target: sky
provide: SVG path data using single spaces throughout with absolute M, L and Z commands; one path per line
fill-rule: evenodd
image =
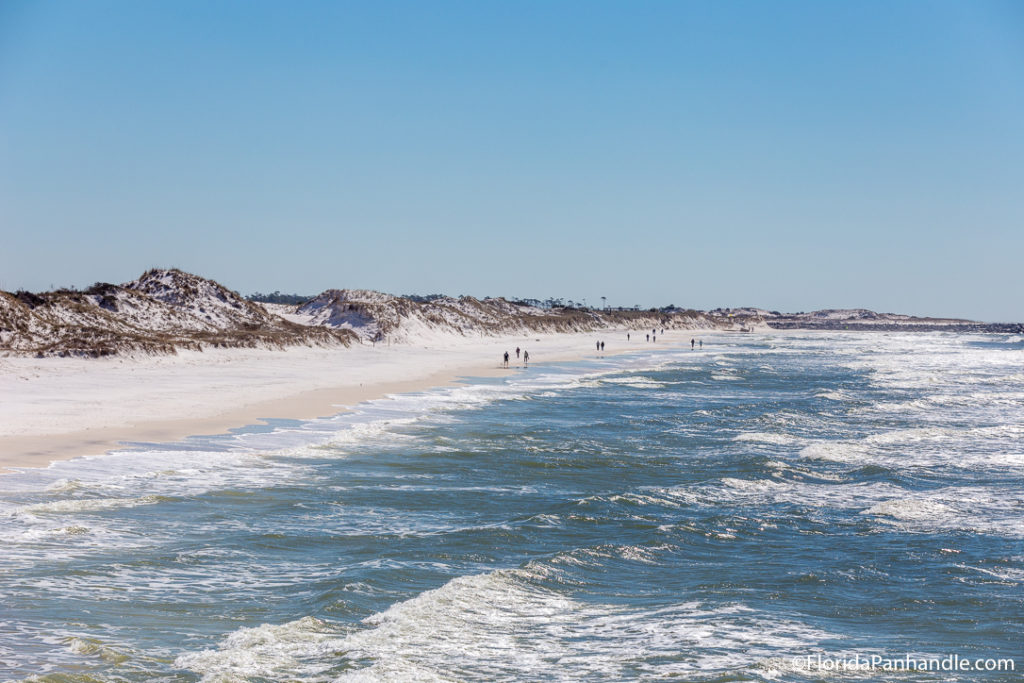
M 0 4 L 0 290 L 41 289 L 131 280 L 150 267 L 176 267 L 214 279 L 243 293 L 277 291 L 313 294 L 330 287 L 369 288 L 395 293 L 560 298 L 619 306 L 758 307 L 789 312 L 848 307 L 992 321 L 1024 321 L 1024 3 L 973 1 L 664 1 L 348 2 L 3 0 Z

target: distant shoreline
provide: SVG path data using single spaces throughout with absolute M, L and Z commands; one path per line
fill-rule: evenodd
M 818 323 L 811 320 L 790 321 L 786 320 L 768 320 L 766 326 L 774 330 L 835 331 L 888 332 L 898 331 L 903 332 L 951 332 L 969 334 L 978 333 L 1009 334 L 1024 334 L 1024 323 L 987 323 L 968 321 L 949 323 L 909 322 L 889 321 L 866 322 L 854 320 L 824 321 Z
M 594 351 L 594 340 L 605 340 L 608 354 L 642 348 L 653 341 L 678 343 L 713 333 L 821 331 L 1024 333 L 1024 325 L 916 317 L 852 309 L 789 314 L 750 308 L 703 311 L 675 308 L 632 310 L 467 297 L 400 297 L 365 290 L 329 290 L 299 305 L 255 303 L 211 280 L 173 269 L 155 269 L 124 285 L 98 284 L 84 291 L 64 290 L 40 294 L 0 292 L 0 468 L 43 466 L 54 460 L 106 453 L 127 442 L 165 442 L 257 424 L 261 418 L 310 418 L 329 415 L 366 400 L 448 384 L 460 377 L 501 373 L 501 353 L 520 347 L 529 350 L 534 362 L 583 358 Z
M 502 376 L 523 370 L 522 360 L 516 358 L 515 349 L 529 350 L 532 365 L 661 348 L 686 347 L 692 337 L 705 341 L 704 352 L 713 351 L 715 337 L 740 335 L 740 331 L 667 330 L 651 343 L 644 332 L 621 329 L 572 333 L 557 333 L 475 338 L 459 336 L 431 339 L 422 344 L 357 345 L 350 348 L 224 349 L 180 352 L 176 355 L 92 358 L 0 357 L 0 473 L 23 467 L 44 467 L 55 461 L 124 450 L 126 442 L 167 443 L 198 435 L 222 434 L 270 419 L 310 419 L 338 414 L 359 403 L 393 394 L 415 392 L 453 384 L 461 377 Z M 759 333 L 823 332 L 860 332 L 864 330 L 763 330 Z M 510 369 L 502 368 L 503 352 L 510 352 Z M 595 341 L 606 341 L 605 352 L 596 352 Z
M 557 333 L 601 333 L 616 329 L 629 329 L 641 334 L 672 330 L 744 332 L 778 330 L 936 331 L 1024 333 L 1024 325 L 1017 323 L 984 323 L 961 319 L 925 318 L 859 309 L 820 310 L 808 313 L 783 313 L 756 308 L 724 308 L 702 311 L 671 306 L 655 309 L 592 307 L 573 301 L 509 300 L 502 298 L 396 296 L 369 290 L 331 289 L 298 304 L 262 303 L 245 298 L 212 280 L 174 269 L 154 269 L 123 285 L 98 283 L 85 290 L 60 290 L 42 293 L 0 292 L 0 356 L 75 357 L 123 357 L 141 354 L 160 355 L 215 349 L 341 348 L 368 344 L 416 344 L 448 338 L 486 338 Z

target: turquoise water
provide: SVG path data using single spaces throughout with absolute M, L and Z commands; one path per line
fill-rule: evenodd
M 623 680 L 666 678 L 686 681 L 949 680 L 1021 680 L 1024 659 L 1024 343 L 1018 336 L 796 334 L 705 336 L 704 351 L 670 347 L 570 364 L 544 365 L 447 389 L 371 402 L 353 413 L 311 422 L 278 421 L 268 428 L 76 461 L 0 477 L 0 680 L 87 681 Z M 1013 659 L 1014 672 L 883 671 L 881 659 Z M 879 666 L 854 672 L 849 665 L 875 656 Z M 839 658 L 848 664 L 839 674 L 822 669 Z

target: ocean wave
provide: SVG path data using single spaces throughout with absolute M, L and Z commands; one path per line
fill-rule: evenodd
M 148 505 L 164 502 L 173 502 L 176 498 L 154 495 L 149 495 L 136 498 L 93 498 L 71 499 L 40 503 L 25 506 L 18 509 L 15 514 L 41 515 L 46 514 L 67 514 L 95 512 Z
M 714 373 L 710 375 L 711 379 L 719 381 L 736 381 L 742 379 L 737 375 L 721 373 Z
M 621 386 L 640 389 L 656 389 L 665 388 L 667 384 L 639 376 L 638 376 L 636 377 L 614 377 L 604 378 L 600 380 L 601 384 Z
M 111 664 L 122 664 L 130 659 L 129 655 L 94 638 L 71 637 L 67 642 L 68 649 L 72 652 L 76 654 L 92 657 L 96 657 Z
M 959 568 L 975 572 L 991 577 L 1001 582 L 1009 584 L 1024 584 L 1024 569 L 1009 567 L 988 568 L 978 567 L 962 564 L 956 564 Z
M 242 629 L 228 636 L 218 648 L 179 656 L 174 666 L 200 674 L 203 681 L 216 681 L 227 675 L 278 680 L 290 677 L 332 676 L 333 680 L 518 680 L 527 679 L 578 680 L 582 677 L 623 678 L 682 675 L 718 668 L 757 667 L 759 661 L 781 651 L 803 649 L 831 635 L 794 620 L 760 613 L 741 604 L 709 606 L 691 600 L 654 609 L 627 608 L 617 605 L 583 602 L 538 584 L 534 570 L 513 569 L 459 577 L 364 619 L 359 629 L 353 631 L 309 617 L 277 626 L 271 625 Z
M 336 657 L 343 656 L 344 631 L 340 626 L 308 616 L 298 620 L 278 625 L 267 624 L 250 628 L 244 628 L 229 634 L 217 649 L 183 654 L 177 657 L 174 663 L 175 668 L 189 670 L 201 675 L 203 681 L 231 681 L 262 677 L 274 680 L 308 677 L 322 675 L 336 666 Z
M 71 479 L 61 478 L 46 486 L 44 490 L 50 493 L 69 493 L 81 490 L 85 486 L 79 479 Z
M 835 401 L 844 402 L 850 400 L 851 396 L 846 392 L 840 389 L 835 390 L 824 390 L 816 392 L 815 396 Z
M 875 517 L 882 523 L 909 531 L 926 533 L 954 531 L 961 531 L 1015 538 L 1024 538 L 1024 518 L 1021 514 L 1024 503 L 1018 496 L 999 487 L 953 486 L 921 493 L 906 494 L 881 500 L 863 510 L 862 515 Z
M 647 546 L 626 545 L 622 546 L 608 544 L 595 547 L 574 549 L 576 550 L 556 554 L 550 561 L 552 564 L 585 567 L 599 567 L 604 565 L 610 560 L 624 560 L 642 564 L 657 565 L 660 554 L 670 547 L 665 545 L 651 547 Z M 550 579 L 551 575 L 545 575 L 544 579 Z

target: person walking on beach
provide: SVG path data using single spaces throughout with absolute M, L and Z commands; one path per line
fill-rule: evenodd
M 601 347 L 601 345 L 599 341 L 597 342 L 596 343 L 596 350 L 600 351 Z
M 701 340 L 698 341 L 699 349 L 701 349 L 702 351 L 703 345 L 703 341 Z
M 520 357 L 520 347 L 517 346 L 516 349 L 516 358 L 519 359 Z
M 524 365 L 528 364 L 529 359 L 529 355 L 528 351 L 523 350 L 523 359 Z
M 631 333 L 627 332 L 627 341 L 631 340 L 630 339 L 630 334 Z
M 503 361 L 503 367 L 508 369 L 509 365 L 509 357 L 510 357 L 508 352 L 507 350 L 504 354 Z
M 694 347 L 695 341 L 692 337 L 691 340 L 691 351 Z
M 647 334 L 646 337 L 646 341 L 650 342 L 650 334 Z

